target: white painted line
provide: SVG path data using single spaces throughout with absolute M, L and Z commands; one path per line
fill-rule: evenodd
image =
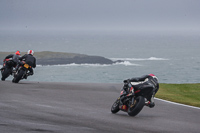
M 155 98 L 155 99 L 169 103 L 183 106 L 192 108 L 196 109 L 200 109 L 199 107 L 192 106 L 178 103 L 165 100 L 157 98 Z

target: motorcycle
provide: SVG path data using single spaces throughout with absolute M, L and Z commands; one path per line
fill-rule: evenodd
M 144 88 L 134 89 L 132 86 L 131 82 L 129 83 L 127 83 L 127 89 L 128 93 L 122 88 L 120 95 L 120 96 L 113 104 L 111 108 L 111 112 L 114 114 L 121 110 L 122 111 L 127 112 L 129 116 L 136 116 L 143 108 L 146 104 L 144 103 L 146 102 L 148 98 L 152 96 L 153 88 Z
M 14 65 L 15 67 L 15 62 L 14 64 L 13 60 L 7 59 L 5 61 L 4 59 L 3 68 L 1 68 L 1 72 L 2 76 L 1 80 L 4 81 L 6 81 L 4 80 L 10 76 L 8 75 L 12 75 L 14 73 L 12 73 Z
M 13 83 L 17 83 L 21 80 L 23 79 L 27 79 L 27 78 L 30 74 L 28 72 L 29 70 L 28 69 L 32 67 L 30 66 L 25 62 L 23 60 L 20 64 L 19 69 L 15 72 L 14 77 L 12 81 Z

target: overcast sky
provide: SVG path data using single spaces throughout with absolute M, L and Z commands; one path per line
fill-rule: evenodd
M 39 30 L 44 29 L 53 30 L 82 29 L 80 30 L 91 29 L 100 29 L 133 30 L 179 30 L 200 31 L 200 0 L 0 0 L 0 30 L 13 30 L 17 29 Z

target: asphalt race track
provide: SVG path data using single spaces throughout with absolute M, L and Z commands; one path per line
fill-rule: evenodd
M 131 132 L 135 133 L 139 132 L 144 133 L 200 133 L 200 109 L 187 107 L 168 103 L 160 100 L 155 100 L 156 106 L 153 108 L 144 107 L 142 111 L 135 117 L 131 117 L 126 113 L 121 111 L 116 114 L 112 114 L 110 111 L 111 106 L 119 95 L 122 84 L 100 83 L 94 83 L 90 84 L 86 83 L 59 83 L 35 82 L 21 81 L 17 84 L 15 84 L 10 81 L 0 81 L 0 133 L 35 133 L 39 132 L 46 133 L 108 133 L 106 132 L 115 133 L 127 133 Z

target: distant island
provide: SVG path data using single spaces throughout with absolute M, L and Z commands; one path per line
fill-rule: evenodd
M 73 64 L 71 63 L 80 64 L 112 64 L 118 62 L 122 62 L 120 61 L 113 61 L 104 57 L 100 56 L 94 56 L 83 54 L 72 53 L 58 52 L 46 51 L 42 51 L 40 52 L 35 52 L 34 56 L 36 57 L 37 61 L 37 65 L 49 65 L 66 64 Z M 4 58 L 8 55 L 15 52 L 0 52 L 0 59 L 2 62 Z M 20 54 L 23 55 L 27 53 L 23 52 Z

